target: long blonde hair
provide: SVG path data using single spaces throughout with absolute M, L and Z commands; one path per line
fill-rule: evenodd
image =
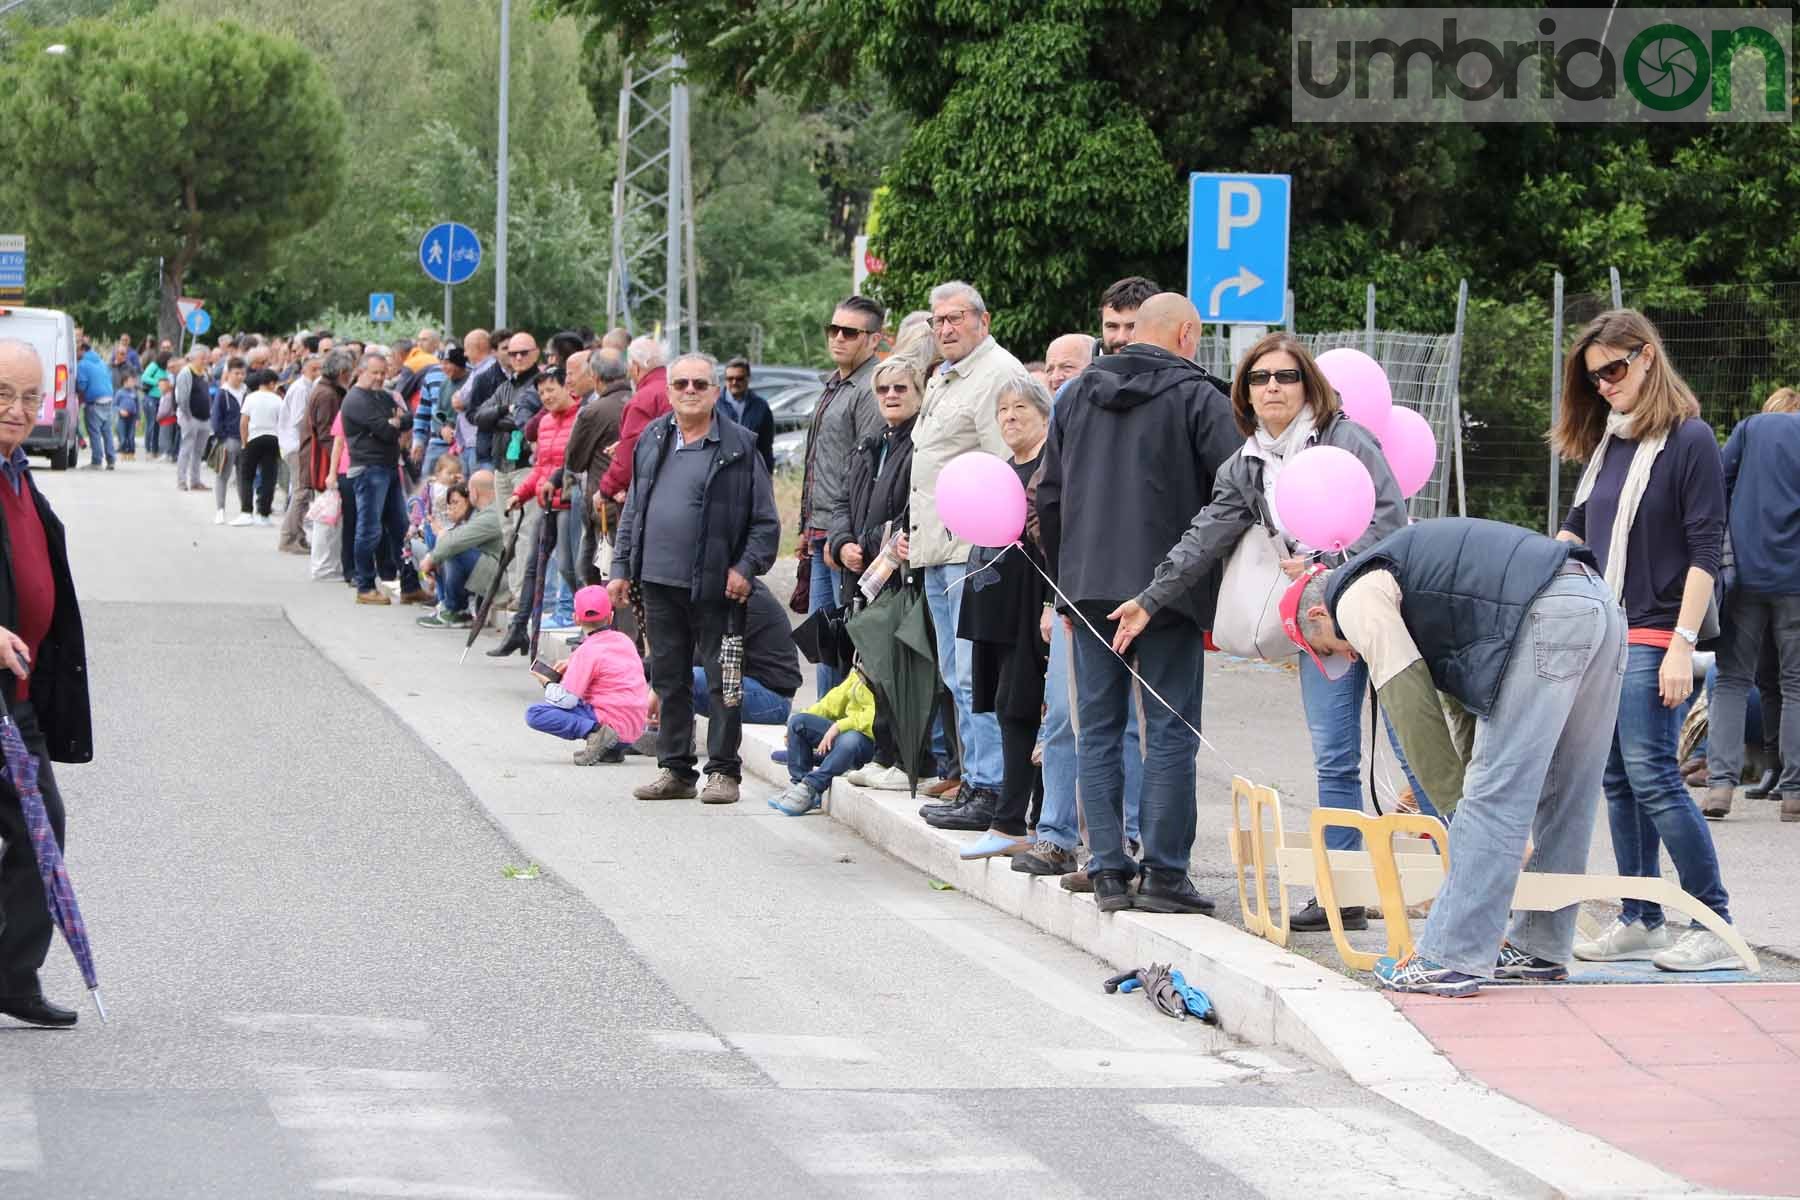
M 1548 437 L 1555 449 L 1566 458 L 1584 462 L 1600 444 L 1611 409 L 1587 376 L 1586 349 L 1597 344 L 1630 352 L 1646 345 L 1653 351 L 1636 405 L 1633 438 L 1640 439 L 1670 432 L 1687 419 L 1698 416 L 1701 409 L 1691 389 L 1672 365 L 1656 327 L 1637 309 L 1620 309 L 1603 312 L 1583 329 L 1565 359 L 1562 409 Z
M 1771 394 L 1762 407 L 1763 413 L 1785 413 L 1789 414 L 1800 412 L 1800 393 L 1789 387 L 1783 387 Z

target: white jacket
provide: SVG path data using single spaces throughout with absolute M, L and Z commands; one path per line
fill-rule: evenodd
M 959 363 L 947 363 L 930 377 L 924 400 L 912 433 L 913 453 L 910 500 L 909 565 L 915 568 L 966 563 L 972 546 L 954 537 L 939 519 L 934 499 L 938 474 L 955 456 L 978 449 L 1006 459 L 1011 452 L 1002 439 L 996 417 L 996 399 L 1005 382 L 1026 377 L 1022 364 L 990 335 Z

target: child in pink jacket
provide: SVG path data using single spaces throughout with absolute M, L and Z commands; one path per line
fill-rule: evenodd
M 527 708 L 526 723 L 533 729 L 566 739 L 586 742 L 573 756 L 574 763 L 582 766 L 623 761 L 623 745 L 641 737 L 647 725 L 648 687 L 641 659 L 631 638 L 610 628 L 613 608 L 605 587 L 594 585 L 581 588 L 574 597 L 575 618 L 585 637 L 570 658 L 555 664 L 555 678 L 534 670 L 533 674 L 544 686 L 544 700 Z

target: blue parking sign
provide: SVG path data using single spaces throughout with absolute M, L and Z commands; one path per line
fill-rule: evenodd
M 1195 173 L 1190 178 L 1189 294 L 1204 323 L 1278 325 L 1285 319 L 1289 249 L 1291 176 Z
M 393 293 L 371 293 L 369 299 L 369 319 L 374 322 L 390 322 L 394 321 L 395 305 Z

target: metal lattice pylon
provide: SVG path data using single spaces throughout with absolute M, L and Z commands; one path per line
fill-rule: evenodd
M 608 284 L 608 324 L 624 326 L 634 334 L 660 320 L 665 343 L 672 349 L 679 348 L 679 330 L 686 324 L 688 349 L 698 349 L 698 324 L 689 127 L 689 93 L 682 79 L 685 61 L 678 55 L 645 72 L 634 59 L 625 64 L 619 103 L 618 132 L 618 166 L 613 195 L 612 259 Z

